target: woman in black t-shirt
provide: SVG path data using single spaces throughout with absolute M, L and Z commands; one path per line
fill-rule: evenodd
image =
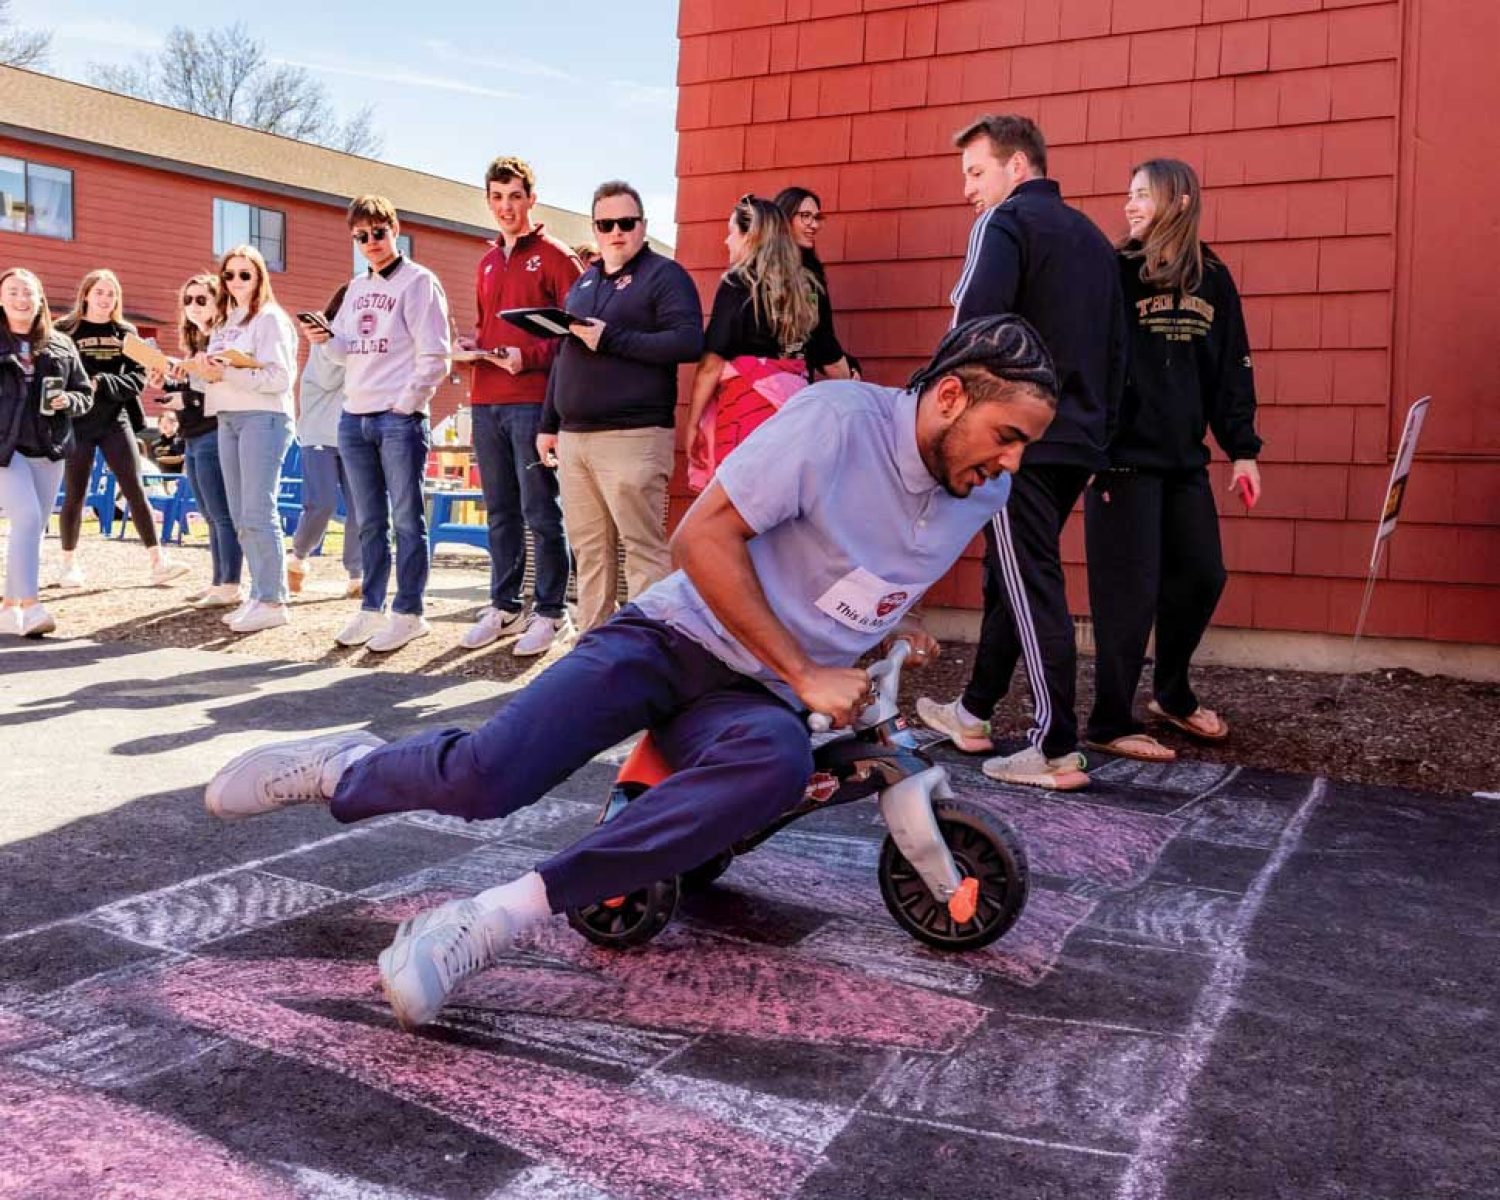
M 144 490 L 132 427 L 145 421 L 136 419 L 146 379 L 146 369 L 124 355 L 123 340 L 137 329 L 123 318 L 123 295 L 118 279 L 111 270 L 95 269 L 84 276 L 73 308 L 56 326 L 73 340 L 94 389 L 94 406 L 88 414 L 74 423 L 75 442 L 66 462 L 60 525 L 63 564 L 59 583 L 65 587 L 80 587 L 86 578 L 75 557 L 96 451 L 100 451 L 128 507 L 131 519 L 149 554 L 151 583 L 162 587 L 188 571 L 187 565 L 170 562 L 160 549 L 153 511 Z
M 819 195 L 804 187 L 793 185 L 776 194 L 774 201 L 787 217 L 792 235 L 800 251 L 804 267 L 813 274 L 819 285 L 820 325 L 825 328 L 830 349 L 847 362 L 852 377 L 859 378 L 861 374 L 860 364 L 853 356 L 846 353 L 839 342 L 834 327 L 834 319 L 826 271 L 816 249 L 817 238 L 826 218 Z
M 1133 702 L 1153 625 L 1157 637 L 1151 714 L 1198 740 L 1221 741 L 1230 731 L 1223 717 L 1200 704 L 1188 680 L 1189 663 L 1215 611 L 1226 580 L 1205 440 L 1209 431 L 1231 461 L 1230 490 L 1239 490 L 1248 508 L 1260 495 L 1254 388 L 1249 345 L 1238 294 L 1228 269 L 1198 237 L 1202 190 L 1193 168 L 1177 160 L 1155 159 L 1134 168 L 1125 210 L 1130 232 L 1118 249 L 1122 288 L 1130 337 L 1130 366 L 1120 418 L 1109 448 L 1110 468 L 1097 474 L 1084 499 L 1090 601 L 1096 642 L 1096 700 L 1088 722 L 1088 746 L 1146 762 L 1171 761 L 1176 753 L 1147 734 L 1133 712 Z
M 820 311 L 821 286 L 804 265 L 783 212 L 771 201 L 749 195 L 742 197 L 729 216 L 726 242 L 731 264 L 717 290 L 705 336 L 705 351 L 696 370 L 687 424 L 690 487 L 701 491 L 725 456 L 808 382 L 815 369 L 839 378 L 849 378 L 848 366 Z

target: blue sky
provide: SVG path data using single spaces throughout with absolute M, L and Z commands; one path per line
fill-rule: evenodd
M 643 192 L 654 235 L 674 242 L 676 5 L 668 0 L 501 0 L 416 4 L 369 0 L 358 5 L 266 0 L 244 8 L 171 0 L 137 0 L 128 7 L 96 0 L 13 0 L 12 15 L 22 27 L 54 31 L 51 70 L 64 77 L 87 82 L 89 62 L 127 62 L 157 45 L 172 25 L 224 25 L 242 19 L 274 58 L 306 66 L 327 86 L 341 114 L 372 104 L 388 162 L 478 183 L 485 164 L 497 153 L 519 153 L 537 170 L 542 201 L 584 211 L 598 181 L 623 176 Z

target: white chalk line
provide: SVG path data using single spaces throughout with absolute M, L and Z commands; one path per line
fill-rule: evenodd
M 1313 812 L 1326 793 L 1327 781 L 1320 776 L 1281 834 L 1273 854 L 1255 878 L 1236 915 L 1232 937 L 1218 957 L 1191 1016 L 1176 1076 L 1168 1083 L 1163 1100 L 1144 1120 L 1139 1143 L 1116 1193 L 1117 1200 L 1158 1200 L 1165 1195 L 1170 1158 L 1189 1113 L 1188 1097 L 1194 1082 L 1209 1060 L 1214 1043 L 1245 974 L 1247 963 L 1243 946 L 1276 875 L 1298 847 Z
M 1189 808 L 1207 798 L 1228 785 L 1240 774 L 1242 769 L 1239 765 L 1235 765 L 1228 773 L 1213 785 L 1189 799 L 1177 808 L 1164 815 L 1174 818 Z
M 867 1109 L 858 1114 L 869 1118 L 1014 1144 L 1021 1144 L 1053 1150 L 1114 1159 L 1129 1159 L 1130 1154 L 1090 1146 L 1031 1137 L 932 1119 Z

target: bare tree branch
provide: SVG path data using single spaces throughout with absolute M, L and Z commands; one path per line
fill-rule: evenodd
M 106 88 L 211 117 L 352 153 L 378 153 L 381 143 L 368 106 L 341 124 L 325 85 L 305 68 L 272 62 L 244 24 L 200 32 L 183 26 L 173 27 L 159 53 L 142 57 L 130 66 L 90 64 L 91 80 Z
M 11 0 L 0 0 L 0 65 L 5 65 L 30 69 L 41 69 L 47 67 L 52 37 L 51 31 L 27 31 L 15 27 L 10 12 Z

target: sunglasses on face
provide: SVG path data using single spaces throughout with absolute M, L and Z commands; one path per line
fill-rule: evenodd
M 390 231 L 385 227 L 377 227 L 367 231 L 355 231 L 352 235 L 353 240 L 359 244 L 364 245 L 371 241 L 378 243 L 384 241 Z
M 638 216 L 627 216 L 629 217 L 594 219 L 593 224 L 595 229 L 601 233 L 612 233 L 617 225 L 621 231 L 627 233 L 634 231 L 643 218 Z
M 211 303 L 211 299 L 208 295 L 200 294 L 183 296 L 182 300 L 183 306 L 206 306 Z
M 256 278 L 256 274 L 252 271 L 243 269 L 238 271 L 225 270 L 222 274 L 222 279 L 226 282 L 231 282 L 237 280 L 244 282 L 253 282 Z

